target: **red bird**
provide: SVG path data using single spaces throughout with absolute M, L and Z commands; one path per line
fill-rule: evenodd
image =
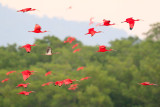
M 2 79 L 1 83 L 5 83 L 4 82 L 9 80 L 9 78 L 7 78 L 3 80 Z
M 100 26 L 106 26 L 115 25 L 115 23 L 111 24 L 110 25 L 110 20 L 103 19 L 103 25 Z
M 132 16 L 131 18 L 127 18 L 124 22 L 120 22 L 122 23 L 126 22 L 129 23 L 130 30 L 132 30 L 134 26 L 135 21 L 140 21 L 140 19 L 134 20 Z
M 55 83 L 55 87 L 57 85 L 59 85 L 60 88 L 63 84 L 63 81 L 56 81 Z
M 42 86 L 49 85 L 53 83 L 54 82 L 47 82 L 49 83 L 45 83 L 40 86 Z
M 98 32 L 93 29 L 95 28 L 90 28 L 89 30 L 88 28 L 88 33 L 87 33 L 84 35 L 91 34 L 91 37 L 95 35 L 95 33 L 100 33 L 102 31 L 98 31 Z
M 17 71 L 10 71 L 5 74 L 8 75 Z
M 94 22 L 93 21 L 94 17 L 92 17 L 91 16 L 89 25 L 93 24 Z
M 81 48 L 77 49 L 76 48 L 73 52 L 73 53 L 77 53 L 76 52 L 81 50 Z
M 52 72 L 53 71 L 49 71 L 44 75 L 46 76 L 51 74 Z
M 37 24 L 36 23 L 34 30 L 35 31 L 27 31 L 29 32 L 40 33 L 44 33 L 49 31 L 44 30 L 46 31 L 41 31 L 41 26 Z
M 23 91 L 19 93 L 16 94 L 24 94 L 25 96 L 30 94 L 31 93 L 36 91 L 32 91 L 26 92 L 27 91 Z
M 78 46 L 80 44 L 76 43 L 78 44 L 73 45 L 72 49 Z
M 145 82 L 141 83 L 137 83 L 141 85 L 146 85 L 144 86 L 149 85 L 158 85 L 156 84 L 152 84 L 154 83 L 150 84 L 150 82 Z
M 86 80 L 92 77 L 86 77 L 81 79 L 81 80 L 85 80 L 86 79 Z
M 31 75 L 33 74 L 30 72 L 36 72 L 34 71 L 24 70 L 26 71 L 23 71 L 21 72 L 24 80 L 25 82 L 30 76 Z
M 27 85 L 31 83 L 27 83 L 25 84 L 19 84 L 15 87 L 22 87 L 27 88 Z
M 77 87 L 69 87 L 68 90 L 76 90 Z
M 77 71 L 85 69 L 84 68 L 84 66 L 77 68 Z
M 24 12 L 22 13 L 30 11 L 35 11 L 36 9 L 29 8 L 25 8 L 25 9 L 18 10 L 17 12 Z
M 69 79 L 65 79 L 64 81 L 63 79 L 63 82 L 65 85 L 72 84 L 73 80 Z
M 75 39 L 74 37 L 68 37 L 66 41 L 64 41 L 64 43 L 68 43 L 69 41 L 70 45 Z
M 31 51 L 31 46 L 35 46 L 35 44 L 33 45 L 27 44 L 19 48 L 25 48 L 26 50 L 26 52 L 30 53 Z
M 101 52 L 112 51 L 114 49 L 110 49 L 108 50 L 107 51 L 106 46 L 102 45 L 100 47 L 99 45 L 99 50 L 96 52 Z

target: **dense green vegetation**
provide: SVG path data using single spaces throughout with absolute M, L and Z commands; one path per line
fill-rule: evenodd
M 32 47 L 31 53 L 26 53 L 25 49 L 18 48 L 16 44 L 10 45 L 6 47 L 0 47 L 0 81 L 6 78 L 10 78 L 10 80 L 4 83 L 0 83 L 0 107 L 159 107 L 160 103 L 160 90 L 159 86 L 141 86 L 136 83 L 146 82 L 147 81 L 153 83 L 160 84 L 160 71 L 159 73 L 160 65 L 160 41 L 154 41 L 150 38 L 156 34 L 156 39 L 159 32 L 154 33 L 155 26 L 149 31 L 153 33 L 148 33 L 148 37 L 145 41 L 141 41 L 135 37 L 123 38 L 120 40 L 110 41 L 111 47 L 112 48 L 118 51 L 114 51 L 101 53 L 96 52 L 98 49 L 98 47 L 85 46 L 79 41 L 75 41 L 71 44 L 65 44 L 57 38 L 53 36 L 47 36 L 42 39 L 35 40 L 35 44 L 38 44 L 39 46 Z M 63 85 L 62 87 L 51 85 L 42 87 L 41 85 L 46 82 L 53 81 L 53 82 L 69 78 L 78 80 L 86 76 L 93 77 L 89 79 L 79 82 L 73 82 L 79 84 L 78 88 L 74 91 L 68 90 L 68 86 Z M 27 81 L 23 81 L 21 72 L 25 70 L 30 70 L 39 71 L 32 74 Z M 49 56 L 40 55 L 45 53 L 47 46 L 51 46 L 54 52 L 60 52 L 60 54 Z M 71 52 L 73 51 L 72 47 L 75 43 L 79 43 L 81 45 L 77 48 L 82 48 L 81 51 L 74 54 Z M 32 93 L 28 96 L 21 95 L 15 94 L 21 91 L 36 91 L 36 93 Z M 16 85 L 22 83 L 27 83 L 31 83 L 26 89 L 22 88 L 16 88 Z M 7 77 L 6 73 L 12 70 L 18 71 L 8 76 Z M 46 77 L 44 76 L 47 71 L 52 71 L 53 74 Z M 84 70 L 76 71 L 77 67 L 85 66 Z

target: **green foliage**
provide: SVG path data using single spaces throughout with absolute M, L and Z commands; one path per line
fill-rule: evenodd
M 141 86 L 136 83 L 139 83 L 149 81 L 149 82 L 158 84 L 160 80 L 159 63 L 160 65 L 160 51 L 159 49 L 160 45 L 159 41 L 154 42 L 150 40 L 142 41 L 138 44 L 139 39 L 134 37 L 124 38 L 120 40 L 117 40 L 110 42 L 111 48 L 118 50 L 109 52 L 101 53 L 96 52 L 98 49 L 98 47 L 85 46 L 79 41 L 75 41 L 71 44 L 67 43 L 65 44 L 57 38 L 53 36 L 47 36 L 42 39 L 35 40 L 35 44 L 40 46 L 32 47 L 31 53 L 26 53 L 25 49 L 21 48 L 17 48 L 17 44 L 9 45 L 6 47 L 0 47 L 0 53 L 1 57 L 0 62 L 0 79 L 10 78 L 6 83 L 0 83 L 0 107 L 159 107 L 160 103 L 159 104 L 160 95 L 159 86 Z M 68 78 L 78 80 L 87 76 L 90 77 L 88 80 L 80 81 L 73 82 L 79 84 L 78 88 L 74 91 L 68 89 L 68 85 L 60 87 L 52 85 L 42 87 L 41 85 L 50 81 L 54 81 L 52 82 L 63 80 Z M 21 72 L 25 70 L 31 70 L 36 71 L 27 81 L 23 81 Z M 45 51 L 48 46 L 52 47 L 53 52 L 60 52 L 60 54 L 56 54 L 51 56 L 44 56 Z M 81 48 L 81 52 L 73 53 L 72 46 L 76 43 L 81 44 L 77 48 Z M 34 93 L 32 93 L 28 96 L 20 95 L 16 95 L 21 91 L 37 91 Z M 17 85 L 21 83 L 31 83 L 26 89 L 22 88 L 16 88 L 16 84 Z M 18 71 L 14 73 L 7 76 L 6 73 L 12 70 Z M 85 66 L 84 70 L 76 71 L 76 69 L 81 66 Z M 52 75 L 44 76 L 47 71 L 52 71 Z

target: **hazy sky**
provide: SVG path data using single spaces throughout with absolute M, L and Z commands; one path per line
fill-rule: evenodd
M 147 31 L 149 29 L 149 25 L 153 23 L 158 22 L 160 21 L 160 16 L 159 12 L 160 8 L 159 3 L 160 5 L 160 0 L 0 0 L 0 2 L 3 6 L 7 6 L 10 8 L 18 10 L 23 8 L 27 8 L 29 7 L 38 9 L 39 11 L 32 12 L 28 12 L 31 14 L 35 14 L 41 17 L 45 15 L 49 17 L 50 18 L 56 17 L 58 18 L 62 18 L 66 20 L 81 21 L 89 21 L 90 17 L 94 17 L 94 21 L 98 22 L 102 22 L 103 19 L 108 19 L 117 24 L 118 25 L 112 26 L 118 28 L 123 29 L 130 34 L 136 34 L 143 38 L 143 37 L 142 33 Z M 136 19 L 142 19 L 145 21 L 140 21 L 135 23 L 135 27 L 131 32 L 129 29 L 129 25 L 126 23 L 119 23 L 130 17 L 132 17 Z M 72 6 L 72 9 L 68 9 L 69 6 Z

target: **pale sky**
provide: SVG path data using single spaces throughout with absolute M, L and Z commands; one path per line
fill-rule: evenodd
M 40 17 L 47 16 L 50 18 L 56 17 L 58 18 L 62 18 L 66 20 L 79 21 L 79 22 L 84 21 L 89 21 L 90 18 L 93 17 L 95 22 L 102 22 L 103 19 L 111 20 L 111 22 L 116 23 L 115 28 L 123 29 L 130 34 L 140 36 L 140 39 L 141 38 L 145 37 L 141 34 L 149 29 L 149 25 L 153 23 L 158 22 L 160 21 L 160 16 L 159 12 L 160 8 L 160 0 L 0 0 L 0 3 L 4 6 L 8 6 L 8 7 L 13 9 L 18 10 L 31 7 L 32 8 L 38 9 L 40 11 L 30 12 L 28 13 L 30 14 L 34 14 Z M 135 27 L 131 32 L 129 29 L 129 25 L 126 23 L 120 23 L 123 21 L 127 18 L 130 18 L 128 17 L 132 17 L 135 19 L 142 19 L 145 21 L 139 21 L 135 23 Z M 69 6 L 72 6 L 72 9 L 68 9 Z

